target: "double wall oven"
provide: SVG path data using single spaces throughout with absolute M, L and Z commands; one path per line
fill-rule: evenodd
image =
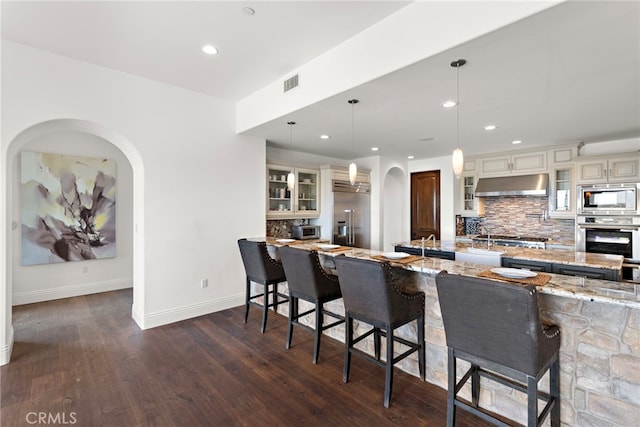
M 578 187 L 578 214 L 576 220 L 576 244 L 578 251 L 596 253 L 622 255 L 624 259 L 623 268 L 623 279 L 640 283 L 640 183 L 610 184 L 586 185 Z

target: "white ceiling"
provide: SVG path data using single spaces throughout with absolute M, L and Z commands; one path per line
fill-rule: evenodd
M 363 30 L 409 3 L 405 1 L 198 1 L 39 1 L 2 1 L 2 38 L 74 58 L 225 99 L 238 100 L 252 93 Z M 221 53 L 214 56 L 205 55 L 200 49 L 206 44 L 215 45 Z M 246 6 L 256 11 L 252 16 L 242 13 Z
M 439 104 L 448 99 L 455 99 L 456 73 L 450 62 L 462 57 L 468 62 L 460 71 L 460 146 L 467 155 L 511 150 L 514 138 L 522 140 L 521 148 L 640 137 L 640 1 L 571 1 L 555 6 L 543 12 L 294 113 L 250 130 L 247 134 L 267 139 L 272 146 L 290 148 L 290 135 L 286 120 L 295 120 L 293 149 L 343 159 L 380 155 L 434 157 L 449 155 L 456 144 L 456 109 L 443 109 Z M 319 1 L 275 2 L 2 2 L 2 38 L 219 97 L 235 101 L 270 83 L 406 5 L 406 2 L 329 2 Z M 207 42 L 215 45 L 222 51 L 216 57 L 204 57 L 199 48 Z M 355 144 L 352 140 L 350 97 L 361 100 L 355 107 Z M 255 8 L 256 14 L 250 17 L 240 12 L 245 5 Z M 482 128 L 489 123 L 499 127 L 490 133 Z M 332 136 L 327 142 L 318 138 L 323 132 Z M 369 151 L 372 145 L 381 148 L 376 154 Z M 629 150 L 640 150 L 636 143 Z

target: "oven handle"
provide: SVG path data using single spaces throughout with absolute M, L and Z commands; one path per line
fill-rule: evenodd
M 640 226 L 631 226 L 631 229 L 630 227 L 625 225 L 625 229 L 618 225 L 604 225 L 578 224 L 578 227 L 585 229 L 589 228 L 590 229 L 610 229 L 619 230 L 623 232 L 637 232 L 640 227 Z

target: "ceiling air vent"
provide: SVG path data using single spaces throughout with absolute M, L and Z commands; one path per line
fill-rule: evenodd
M 284 81 L 284 91 L 285 93 L 297 87 L 299 83 L 298 78 L 298 73 L 290 78 Z

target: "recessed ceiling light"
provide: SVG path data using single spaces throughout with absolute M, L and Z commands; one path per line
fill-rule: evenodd
M 330 139 L 330 136 L 325 134 L 324 134 L 319 137 L 324 140 Z
M 371 151 L 377 151 L 380 149 L 377 147 L 373 147 L 372 146 Z
M 512 141 L 512 144 L 517 145 L 517 144 L 521 144 L 523 142 L 520 140 L 516 140 Z
M 249 7 L 243 7 L 242 10 L 243 13 L 250 16 L 255 14 L 255 10 L 253 8 Z
M 454 101 L 453 101 L 450 100 L 443 103 L 442 104 L 443 107 L 446 108 L 451 108 L 457 105 L 458 104 Z
M 407 157 L 409 160 L 414 159 L 414 156 L 412 155 L 410 155 Z
M 212 55 L 214 55 L 218 53 L 218 49 L 211 45 L 206 45 L 202 47 L 202 51 L 205 53 Z
M 488 125 L 483 128 L 488 131 L 494 130 L 498 127 L 495 125 Z

